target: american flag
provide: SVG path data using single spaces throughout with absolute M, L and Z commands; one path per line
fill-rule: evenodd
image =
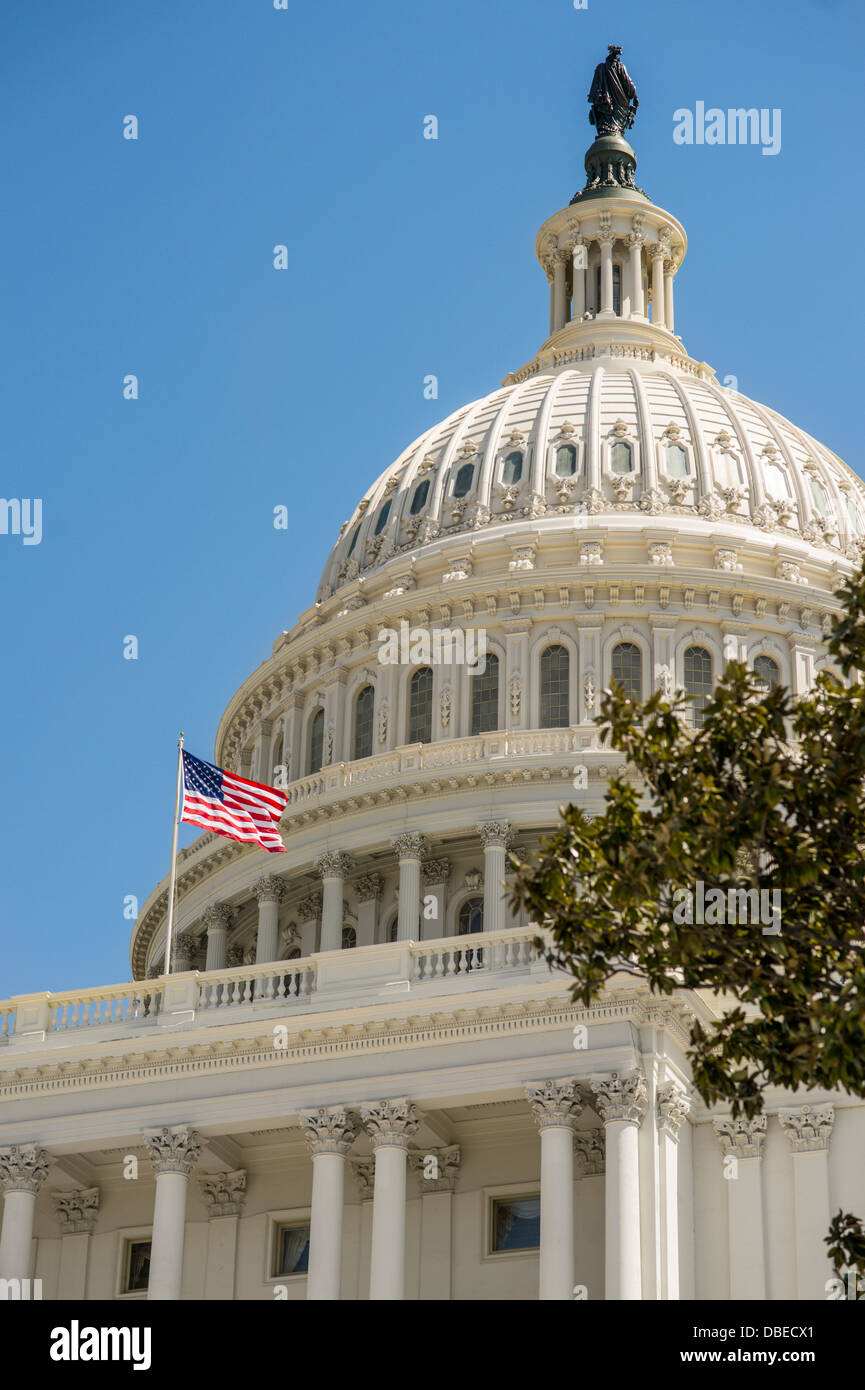
M 269 852 L 286 852 L 277 826 L 288 799 L 286 792 L 246 779 L 192 756 L 184 750 L 182 754 L 183 766 L 183 787 L 182 822 L 195 825 L 242 843 L 256 843 Z

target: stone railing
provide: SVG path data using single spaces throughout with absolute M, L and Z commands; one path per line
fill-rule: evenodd
M 397 993 L 418 990 L 423 997 L 471 987 L 486 988 L 528 973 L 547 975 L 548 967 L 531 945 L 539 931 L 531 926 L 421 942 L 404 941 L 316 954 L 307 958 L 205 972 L 191 971 L 131 983 L 59 993 L 31 994 L 0 1002 L 0 1047 L 16 1048 L 67 1041 L 85 1034 L 115 1039 L 143 1030 L 187 1026 L 206 1026 L 228 1020 L 250 1018 L 265 1009 L 274 1015 L 299 1009 L 332 1010 L 379 1003 Z

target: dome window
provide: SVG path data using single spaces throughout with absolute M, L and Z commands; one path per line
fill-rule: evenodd
M 425 504 L 429 493 L 430 483 L 428 478 L 420 482 L 415 491 L 412 500 L 410 508 L 410 514 L 415 515 L 419 513 Z
M 570 707 L 569 672 L 570 660 L 568 650 L 559 643 L 546 648 L 541 657 L 540 666 L 540 728 L 559 728 L 568 727 L 570 722 Z
M 324 708 L 319 708 L 312 720 L 310 731 L 309 758 L 309 773 L 314 774 L 321 770 L 323 762 L 324 732 Z
M 482 897 L 474 897 L 466 900 L 460 908 L 458 919 L 458 935 L 473 934 L 483 932 L 483 924 L 484 916 L 483 912 L 484 904 Z
M 458 498 L 464 497 L 470 492 L 473 483 L 474 465 L 469 462 L 460 466 L 456 474 L 453 490 L 453 497 Z
M 704 710 L 712 688 L 712 656 L 704 647 L 693 646 L 686 649 L 684 656 L 684 678 L 685 694 L 693 698 L 686 708 L 686 718 L 693 727 L 702 728 L 704 721 Z
M 410 681 L 407 742 L 411 744 L 416 743 L 428 743 L 432 741 L 432 720 L 433 674 L 431 667 L 421 667 L 413 673 Z
M 351 539 L 350 544 L 346 553 L 346 559 L 350 558 L 354 551 L 358 538 L 360 530 L 360 522 L 355 527 Z
M 778 664 L 772 658 L 765 655 L 758 655 L 754 661 L 754 673 L 762 689 L 767 692 L 778 686 L 780 680 L 780 676 Z
M 471 720 L 470 731 L 472 735 L 495 731 L 499 726 L 498 714 L 499 694 L 499 661 L 497 655 L 488 653 L 486 657 L 485 671 L 472 676 L 470 681 L 471 695 Z
M 576 449 L 573 445 L 568 444 L 557 447 L 555 455 L 555 476 L 560 477 L 572 477 L 576 472 Z
M 350 925 L 344 925 L 342 928 L 341 945 L 343 950 L 356 948 L 357 944 L 357 936 L 356 929 Z
M 861 534 L 861 522 L 855 502 L 852 497 L 848 495 L 846 499 L 846 508 L 852 530 L 857 535 Z
M 367 685 L 362 688 L 357 697 L 355 708 L 353 755 L 355 760 L 366 758 L 372 755 L 373 747 L 373 731 L 374 689 L 372 685 Z
M 381 508 L 375 526 L 374 535 L 377 536 L 382 532 L 387 522 L 390 511 L 391 503 L 391 499 L 388 499 Z
M 610 469 L 612 473 L 622 475 L 629 474 L 632 470 L 632 448 L 629 443 L 619 440 L 612 445 L 610 451 Z
M 764 466 L 764 474 L 768 495 L 777 500 L 785 500 L 791 498 L 791 491 L 786 472 L 775 462 L 766 462 Z
M 810 473 L 808 478 L 811 497 L 814 505 L 819 514 L 824 517 L 828 516 L 829 512 L 828 498 L 824 489 L 820 481 Z
M 505 458 L 502 474 L 502 484 L 507 485 L 514 485 L 519 483 L 522 477 L 523 461 L 523 453 L 517 449 L 508 453 Z
M 615 645 L 611 660 L 611 679 L 622 686 L 628 699 L 638 703 L 642 698 L 642 684 L 641 653 L 637 644 L 626 642 Z
M 671 477 L 688 477 L 690 470 L 686 450 L 679 444 L 672 443 L 665 446 L 665 464 L 667 475 Z

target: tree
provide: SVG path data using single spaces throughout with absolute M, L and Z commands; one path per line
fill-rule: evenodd
M 865 935 L 865 686 L 857 673 L 865 671 L 865 565 L 837 594 L 845 609 L 827 644 L 840 677 L 823 671 L 809 694 L 794 699 L 782 685 L 769 690 L 742 663 L 730 662 L 698 722 L 682 694 L 666 702 L 659 691 L 640 707 L 618 685 L 605 693 L 597 721 L 601 738 L 626 759 L 608 785 L 605 812 L 590 821 L 575 804 L 562 809 L 562 822 L 531 865 L 510 858 L 515 873 L 513 899 L 551 933 L 551 945 L 538 942 L 551 964 L 571 973 L 573 998 L 586 1006 L 598 998 L 611 977 L 624 969 L 664 996 L 681 989 L 712 991 L 734 1001 L 715 1023 L 692 1025 L 689 1054 L 696 1089 L 707 1104 L 729 1103 L 734 1115 L 759 1113 L 768 1087 L 841 1089 L 865 1098 Z M 836 1267 L 865 1268 L 865 1233 L 858 1218 L 838 1212 L 827 1240 Z M 754 921 L 755 902 L 779 909 Z

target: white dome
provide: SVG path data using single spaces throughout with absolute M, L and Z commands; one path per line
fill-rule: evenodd
M 536 372 L 462 408 L 418 438 L 376 481 L 359 504 L 327 561 L 319 591 L 320 600 L 351 580 L 433 540 L 528 519 L 536 532 L 544 516 L 583 512 L 600 517 L 608 529 L 614 516 L 629 512 L 676 515 L 678 530 L 686 516 L 799 537 L 818 546 L 855 554 L 865 512 L 865 486 L 836 455 L 776 412 L 720 385 L 706 365 L 683 367 L 635 360 L 627 365 L 610 354 L 576 366 Z

